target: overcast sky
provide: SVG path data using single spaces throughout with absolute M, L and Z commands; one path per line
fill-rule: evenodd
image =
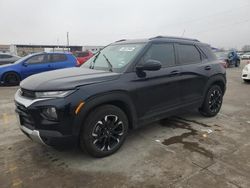
M 125 38 L 145 38 L 160 35 L 181 36 L 199 39 L 216 47 L 224 47 L 229 48 L 233 47 L 240 48 L 245 44 L 250 44 L 250 0 L 0 0 L 0 44 L 66 44 L 66 33 L 69 32 L 70 38 L 70 43 L 76 45 L 104 45 L 117 40 Z

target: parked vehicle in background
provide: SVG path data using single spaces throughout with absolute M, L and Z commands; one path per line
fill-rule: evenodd
M 19 59 L 21 58 L 21 57 L 6 53 L 0 53 L 0 65 L 8 64 L 13 63 Z
M 47 71 L 71 67 L 75 67 L 77 65 L 77 61 L 75 57 L 70 53 L 48 52 L 50 53 L 41 52 L 43 53 L 37 53 L 26 56 L 20 59 L 14 63 L 12 64 L 8 64 L 0 66 L 0 83 L 6 85 L 18 85 L 20 81 L 34 74 L 35 74 Z
M 54 147 L 67 145 L 75 143 L 94 157 L 103 157 L 112 154 L 118 150 L 124 142 L 130 129 L 134 129 L 146 124 L 162 119 L 188 109 L 199 109 L 202 115 L 209 117 L 215 116 L 220 110 L 226 88 L 226 70 L 216 58 L 209 45 L 199 42 L 198 40 L 172 37 L 159 37 L 141 40 L 122 40 L 107 46 L 90 59 L 79 68 L 73 68 L 44 73 L 32 76 L 21 82 L 20 87 L 15 96 L 16 108 L 20 118 L 21 130 L 33 140 Z
M 215 52 L 215 54 L 217 58 L 218 59 L 222 62 L 225 68 L 227 68 L 229 66 L 228 53 L 223 51 L 217 51 L 219 52 Z
M 249 64 L 245 65 L 245 66 L 242 71 L 242 79 L 246 82 L 250 82 L 250 64 Z
M 250 52 L 248 52 L 242 55 L 242 59 L 250 59 Z
M 215 52 L 215 54 L 219 60 L 221 60 L 226 66 L 224 67 L 236 66 L 234 67 L 239 67 L 240 65 L 241 59 L 236 52 L 230 51 L 231 52 L 225 51 L 217 51 L 219 52 Z
M 238 54 L 234 51 L 230 51 L 228 54 L 228 58 L 229 66 L 232 65 L 236 67 L 239 67 L 240 66 L 240 62 L 241 60 L 239 55 L 238 57 Z
M 78 66 L 82 65 L 84 63 L 93 56 L 93 53 L 87 50 L 85 51 L 77 51 L 73 53 L 77 59 L 78 61 Z

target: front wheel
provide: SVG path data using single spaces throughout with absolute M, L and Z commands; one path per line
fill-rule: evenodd
M 121 146 L 125 140 L 128 132 L 128 120 L 126 114 L 119 108 L 115 106 L 111 105 L 105 105 L 96 108 L 89 114 L 86 120 L 83 124 L 83 128 L 81 132 L 80 139 L 80 145 L 81 149 L 85 150 L 91 155 L 95 157 L 104 157 L 112 154 L 116 152 Z
M 207 117 L 211 117 L 215 116 L 219 112 L 222 105 L 223 97 L 223 93 L 220 86 L 216 85 L 213 85 L 208 91 L 204 100 L 202 107 L 200 109 L 201 114 Z
M 4 84 L 8 86 L 14 86 L 19 84 L 20 82 L 20 78 L 18 74 L 14 72 L 9 72 L 5 74 L 3 78 Z

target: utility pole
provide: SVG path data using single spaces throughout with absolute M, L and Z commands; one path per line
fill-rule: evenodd
M 70 51 L 69 46 L 69 32 L 67 32 L 67 41 L 68 51 Z

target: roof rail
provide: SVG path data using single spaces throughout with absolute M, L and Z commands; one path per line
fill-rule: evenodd
M 148 39 L 151 40 L 160 38 L 173 39 L 186 40 L 190 41 L 201 42 L 199 40 L 195 39 L 186 38 L 178 37 L 164 36 L 158 36 Z
M 114 42 L 119 42 L 126 41 L 126 39 L 122 39 L 120 40 Z

